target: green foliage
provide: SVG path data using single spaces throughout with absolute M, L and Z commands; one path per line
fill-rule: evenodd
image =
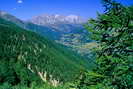
M 91 72 L 84 73 L 80 76 L 84 76 L 82 78 L 77 81 L 80 82 L 76 85 L 79 86 L 78 89 L 133 89 L 133 64 L 133 39 L 133 14 L 133 6 L 128 7 L 124 6 L 119 3 L 115 2 L 111 0 L 103 0 L 103 4 L 106 8 L 105 13 L 101 15 L 99 14 L 97 18 L 98 19 L 91 19 L 87 25 L 86 26 L 91 33 L 92 34 L 91 37 L 98 43 L 98 47 L 95 49 L 96 55 L 96 61 L 97 67 Z
M 1 87 L 0 85 L 0 89 L 71 89 L 67 86 L 69 85 L 60 85 L 56 87 L 50 85 L 46 83 L 40 86 L 39 87 L 36 83 L 32 83 L 31 86 L 32 87 L 28 87 L 24 85 L 19 85 L 13 86 L 7 83 L 4 83 Z
M 6 84 L 4 86 L 8 85 L 7 87 L 8 89 L 8 86 L 14 86 L 19 85 L 23 86 L 30 87 L 33 82 L 36 82 L 38 86 L 39 85 L 43 84 L 43 82 L 39 74 L 39 72 L 45 74 L 43 73 L 47 72 L 46 77 L 47 75 L 46 79 L 49 83 L 50 81 L 50 75 L 52 75 L 52 79 L 55 79 L 60 81 L 60 83 L 63 83 L 71 81 L 75 79 L 75 76 L 79 74 L 80 69 L 83 69 L 88 66 L 86 66 L 86 61 L 82 60 L 82 58 L 73 53 L 69 50 L 68 50 L 64 47 L 53 42 L 45 38 L 40 36 L 33 32 L 27 31 L 23 29 L 22 29 L 16 25 L 11 23 L 11 22 L 0 19 L 0 85 Z M 49 89 L 51 88 L 46 88 Z

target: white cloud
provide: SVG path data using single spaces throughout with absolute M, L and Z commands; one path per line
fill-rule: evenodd
M 13 8 L 13 10 L 16 10 L 18 8 Z
M 24 2 L 22 0 L 18 0 L 18 1 L 16 2 L 20 4 Z

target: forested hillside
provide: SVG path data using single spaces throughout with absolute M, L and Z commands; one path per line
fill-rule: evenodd
M 15 25 L 10 22 L 0 19 L 0 67 L 0 85 L 7 83 L 12 86 L 20 84 L 23 85 L 30 87 L 33 82 L 37 83 L 38 84 L 43 84 L 43 82 L 46 82 L 51 84 L 52 85 L 56 86 L 64 83 L 73 81 L 79 74 L 80 70 L 84 70 L 87 66 L 87 62 L 85 61 L 79 56 L 73 53 L 65 48 L 64 47 L 52 42 L 46 38 L 42 37 L 37 34 L 33 32 L 27 31 Z

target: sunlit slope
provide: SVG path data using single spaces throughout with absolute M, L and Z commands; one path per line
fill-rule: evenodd
M 45 78 L 48 82 L 51 79 L 59 80 L 61 82 L 65 82 L 73 80 L 76 76 L 77 75 L 79 74 L 80 70 L 85 68 L 86 63 L 81 57 L 66 49 L 64 47 L 52 42 L 49 40 L 33 32 L 27 31 L 9 22 L 2 19 L 0 19 L 0 83 L 8 82 L 12 84 L 15 84 L 23 82 L 27 82 L 29 83 L 33 81 L 37 81 L 38 79 L 43 80 L 44 80 L 44 74 L 46 74 L 46 78 Z

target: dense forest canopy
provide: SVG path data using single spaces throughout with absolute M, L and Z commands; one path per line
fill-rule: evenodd
M 87 66 L 88 66 L 87 62 L 75 53 L 74 53 L 63 46 L 55 43 L 35 33 L 21 28 L 11 22 L 5 20 L 0 18 L 0 86 L 1 86 L 6 83 L 12 86 L 21 85 L 31 87 L 32 83 L 34 82 L 39 85 L 47 83 L 49 83 L 54 86 L 65 83 L 69 81 L 71 82 L 72 81 L 79 75 L 79 71 L 83 69 L 88 68 Z
M 80 78 L 80 81 L 76 82 L 77 84 L 77 88 L 80 89 L 126 89 L 133 89 L 133 43 L 133 6 L 124 6 L 121 4 L 111 0 L 102 0 L 103 2 L 103 6 L 105 7 L 105 11 L 104 14 L 98 14 L 98 17 L 95 19 L 91 19 L 86 26 L 86 27 L 91 33 L 92 34 L 91 37 L 93 39 L 98 43 L 98 47 L 94 49 L 94 50 L 96 54 L 96 62 L 97 66 L 90 72 L 86 72 L 82 74 L 82 78 Z

